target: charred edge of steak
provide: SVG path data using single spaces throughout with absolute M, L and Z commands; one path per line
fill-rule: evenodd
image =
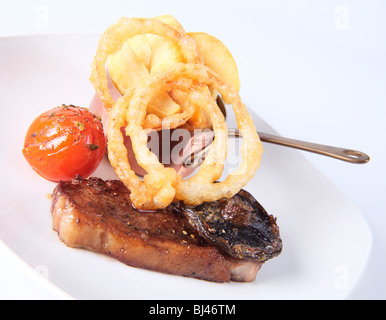
M 230 199 L 222 199 L 209 203 L 204 203 L 196 207 L 189 207 L 182 204 L 180 206 L 181 210 L 190 222 L 195 228 L 201 237 L 210 243 L 220 248 L 228 254 L 235 258 L 263 262 L 279 255 L 282 250 L 282 241 L 280 237 L 279 228 L 276 223 L 276 219 L 266 211 L 254 197 L 245 190 L 241 190 L 240 192 Z

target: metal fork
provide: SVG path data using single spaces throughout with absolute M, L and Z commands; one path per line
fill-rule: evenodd
M 258 133 L 261 141 L 293 148 L 318 154 L 355 164 L 364 164 L 370 162 L 370 157 L 365 153 L 360 151 L 344 148 L 325 145 L 287 138 L 285 137 L 259 132 Z M 183 164 L 186 168 L 199 166 L 203 161 L 210 147 L 211 143 L 209 143 L 201 150 L 190 155 L 184 160 Z M 236 129 L 232 129 L 228 131 L 228 136 L 234 138 L 242 138 L 240 131 Z M 226 110 L 223 102 L 221 98 L 217 98 L 217 102 L 224 116 L 226 117 Z

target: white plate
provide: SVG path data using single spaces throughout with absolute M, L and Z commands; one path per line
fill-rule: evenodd
M 346 297 L 357 281 L 366 264 L 372 241 L 371 233 L 363 217 L 332 183 L 328 180 L 297 151 L 267 144 L 261 167 L 247 188 L 269 212 L 277 217 L 284 245 L 283 252 L 279 257 L 267 262 L 260 271 L 255 282 L 245 284 L 241 283 L 217 284 L 199 280 L 163 274 L 129 267 L 111 258 L 83 250 L 66 247 L 52 229 L 49 194 L 56 184 L 46 181 L 33 172 L 21 154 L 25 133 L 32 120 L 38 115 L 48 109 L 64 103 L 85 106 L 89 105 L 94 92 L 89 80 L 90 66 L 98 40 L 98 36 L 82 35 L 63 35 L 58 36 L 40 36 L 0 39 L 1 136 L 0 179 L 0 246 L 1 260 L 8 259 L 11 253 L 22 259 L 28 268 L 44 274 L 59 298 L 67 295 L 76 299 L 315 299 L 342 299 Z M 113 173 L 106 160 L 95 174 L 104 178 L 112 177 Z M 274 133 L 274 130 L 253 113 L 258 130 Z M 21 273 L 23 268 L 14 270 Z

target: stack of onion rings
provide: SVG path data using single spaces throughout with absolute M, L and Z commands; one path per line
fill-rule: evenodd
M 252 119 L 242 103 L 238 92 L 211 69 L 204 66 L 194 44 L 186 35 L 157 20 L 149 19 L 124 18 L 105 32 L 98 45 L 98 51 L 93 63 L 91 80 L 109 112 L 109 125 L 107 130 L 109 159 L 118 177 L 131 192 L 130 196 L 133 204 L 137 209 L 152 210 L 167 207 L 171 202 L 180 200 L 191 206 L 195 206 L 207 201 L 214 201 L 224 197 L 228 198 L 233 196 L 251 180 L 260 164 L 263 148 Z M 180 90 L 187 99 L 186 108 L 181 112 L 162 119 L 164 123 L 170 123 L 177 127 L 191 117 L 198 106 L 208 114 L 212 123 L 215 136 L 208 155 L 196 174 L 185 181 L 173 168 L 166 168 L 147 147 L 146 109 L 153 96 L 162 90 L 171 93 L 175 90 Z M 167 70 L 144 76 L 135 87 L 127 91 L 115 104 L 108 91 L 105 64 L 109 55 L 119 49 L 123 42 L 133 35 L 151 33 L 166 37 L 181 46 L 186 61 L 175 65 Z M 228 129 L 223 115 L 207 87 L 213 88 L 220 93 L 225 103 L 232 105 L 236 116 L 237 125 L 243 136 L 241 152 L 243 158 L 240 167 L 229 175 L 224 181 L 216 183 L 222 174 L 227 156 L 228 142 Z M 130 137 L 137 162 L 147 172 L 142 181 L 130 167 L 121 128 L 126 127 L 126 135 Z

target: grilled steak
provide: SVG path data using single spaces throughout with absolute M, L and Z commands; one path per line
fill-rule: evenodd
M 53 192 L 51 210 L 53 217 L 53 227 L 58 233 L 60 239 L 70 247 L 84 248 L 111 256 L 128 265 L 167 273 L 197 278 L 217 282 L 242 281 L 246 282 L 253 281 L 263 262 L 269 256 L 260 256 L 256 259 L 242 260 L 227 253 L 224 246 L 214 246 L 213 241 L 202 235 L 202 228 L 195 229 L 196 224 L 192 223 L 185 210 L 192 212 L 195 208 L 187 208 L 181 203 L 175 203 L 165 209 L 152 212 L 142 212 L 134 209 L 129 199 L 130 192 L 119 180 L 104 181 L 98 178 L 83 179 L 78 177 L 71 182 L 60 182 Z M 273 220 L 268 219 L 270 224 L 274 224 Z M 248 242 L 246 249 L 250 250 Z

